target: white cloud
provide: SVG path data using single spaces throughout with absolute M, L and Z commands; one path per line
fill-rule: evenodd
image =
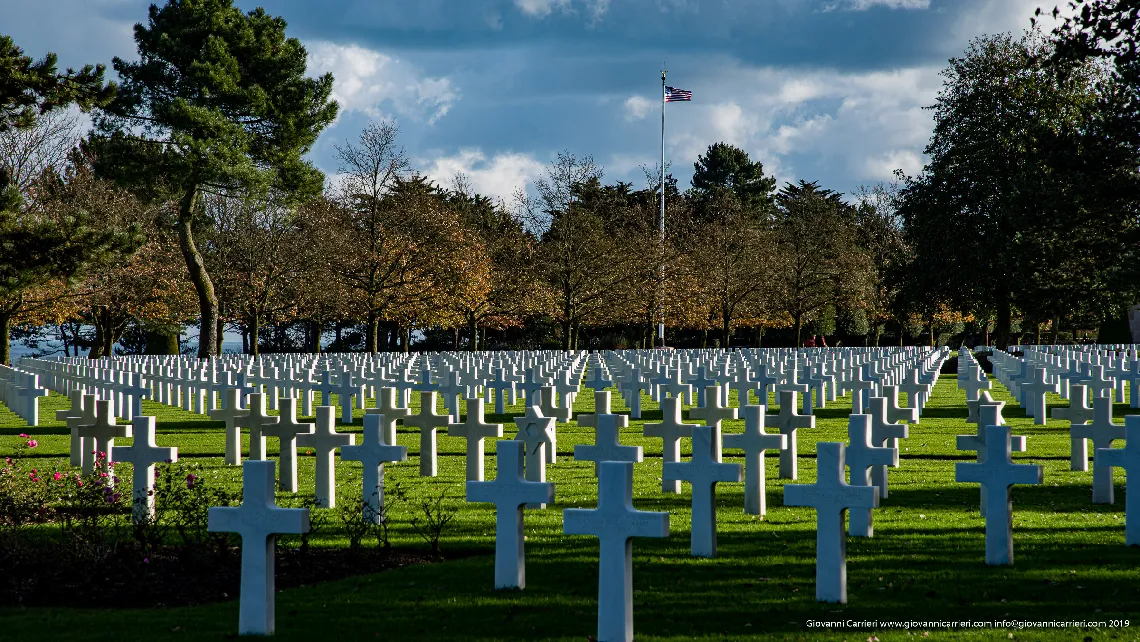
M 323 41 L 306 44 L 309 54 L 309 73 L 314 76 L 330 71 L 334 77 L 333 98 L 340 104 L 342 111 L 359 111 L 375 118 L 384 117 L 381 106 L 386 104 L 399 115 L 415 120 L 425 120 L 430 125 L 446 114 L 459 95 L 449 77 L 432 78 L 427 76 L 419 69 L 409 63 L 376 51 L 356 45 L 344 45 Z
M 555 12 L 570 14 L 576 12 L 572 0 L 514 0 L 514 4 L 524 15 L 539 19 L 543 19 Z M 609 9 L 610 0 L 578 0 L 582 4 L 591 24 L 595 24 L 601 21 Z
M 824 6 L 823 12 L 838 10 L 855 11 L 865 11 L 875 7 L 883 7 L 889 9 L 920 10 L 929 8 L 930 0 L 837 0 Z
M 527 183 L 542 176 L 546 166 L 529 154 L 510 152 L 495 154 L 490 160 L 480 148 L 462 148 L 456 155 L 438 157 L 430 160 L 420 160 L 416 164 L 424 174 L 441 185 L 449 185 L 452 178 L 458 173 L 464 173 L 468 178 L 473 188 L 480 194 L 509 201 L 516 190 L 526 188 Z
M 653 106 L 652 102 L 642 96 L 631 96 L 624 101 L 624 106 L 626 111 L 625 118 L 626 122 L 640 120 L 646 117 Z
M 902 169 L 905 174 L 912 176 L 920 172 L 924 164 L 920 155 L 911 150 L 892 150 L 879 156 L 866 158 L 851 169 L 857 177 L 876 181 L 885 180 L 892 175 L 896 169 Z
M 692 85 L 694 101 L 667 106 L 666 137 L 666 160 L 688 162 L 706 151 L 709 145 L 721 141 L 736 145 L 764 164 L 765 172 L 776 176 L 779 183 L 800 178 L 832 180 L 842 175 L 857 180 L 890 180 L 896 167 L 912 173 L 922 167 L 922 153 L 933 127 L 932 113 L 922 107 L 933 103 L 941 84 L 937 65 L 868 72 L 764 67 L 750 67 L 733 60 L 711 60 L 701 63 L 717 71 Z M 621 113 L 628 120 L 633 110 L 628 101 Z

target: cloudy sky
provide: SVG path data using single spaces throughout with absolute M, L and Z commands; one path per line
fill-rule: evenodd
M 640 165 L 656 166 L 660 152 L 660 70 L 665 62 L 670 85 L 693 91 L 693 102 L 667 105 L 666 158 L 683 187 L 688 185 L 697 155 L 717 140 L 739 145 L 781 181 L 807 179 L 844 193 L 891 177 L 893 170 L 919 171 L 932 126 L 930 106 L 942 82 L 938 72 L 976 36 L 1025 29 L 1038 4 L 1051 10 L 1060 0 L 277 0 L 259 3 L 288 21 L 288 35 L 299 38 L 309 50 L 311 74 L 332 71 L 341 118 L 321 135 L 310 156 L 329 175 L 338 172 L 333 145 L 354 140 L 369 119 L 395 119 L 401 129 L 401 140 L 416 168 L 445 184 L 457 172 L 464 172 L 483 194 L 505 197 L 543 172 L 558 150 L 591 156 L 604 168 L 606 179 L 645 183 Z M 1 30 L 35 58 L 54 50 L 63 66 L 137 57 L 130 28 L 146 18 L 146 0 L 0 0 Z M 260 4 L 238 0 L 245 10 Z

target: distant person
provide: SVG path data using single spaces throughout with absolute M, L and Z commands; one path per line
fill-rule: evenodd
M 824 335 L 820 335 L 820 347 L 827 348 L 828 346 Z
M 803 347 L 816 347 L 816 335 L 812 335 L 812 337 L 804 342 Z

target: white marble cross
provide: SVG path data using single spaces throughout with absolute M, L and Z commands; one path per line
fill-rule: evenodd
M 687 424 L 682 422 L 682 400 L 678 397 L 670 397 L 661 399 L 662 423 L 643 423 L 643 433 L 645 437 L 663 439 L 663 464 L 680 461 L 680 439 L 692 436 L 692 429 L 698 424 Z M 681 494 L 681 480 L 670 480 L 662 477 L 662 492 Z
M 70 422 L 71 419 L 80 419 L 87 423 L 93 421 L 94 417 L 84 418 L 84 394 L 81 390 L 77 389 L 69 391 L 70 408 L 56 411 L 56 420 L 65 422 L 71 430 L 70 449 L 70 466 L 82 466 L 82 446 L 81 441 L 78 437 L 73 426 L 79 426 Z
M 381 430 L 383 416 L 373 414 L 364 416 L 364 432 L 361 444 L 341 446 L 341 461 L 360 461 L 363 469 L 363 497 L 362 509 L 365 520 L 377 524 L 381 523 L 384 504 L 384 463 L 407 461 L 407 447 L 387 445 L 383 442 Z
M 280 460 L 279 477 L 279 488 L 284 491 L 296 493 L 298 489 L 297 442 L 298 436 L 314 432 L 314 424 L 298 422 L 296 416 L 298 399 L 294 397 L 281 397 L 279 401 L 279 422 L 263 425 L 262 432 L 264 437 L 278 438 L 279 442 L 279 456 Z
M 1102 468 L 1110 470 L 1114 467 L 1122 468 L 1126 475 L 1126 482 L 1132 482 L 1140 473 L 1140 415 L 1129 415 L 1125 418 L 1125 447 L 1117 449 L 1108 448 L 1096 450 L 1094 454 L 1096 471 Z M 1125 504 L 1125 546 L 1140 546 L 1140 481 L 1132 490 L 1126 487 Z M 1130 394 L 1135 394 L 1135 390 L 1129 390 Z
M 418 428 L 420 436 L 419 443 L 419 476 L 435 477 L 438 473 L 437 429 L 446 428 L 451 422 L 451 414 L 437 414 L 438 393 L 434 391 L 420 391 L 420 414 L 404 417 L 404 425 Z
M 817 480 L 815 484 L 788 484 L 784 486 L 784 505 L 789 506 L 810 506 L 817 510 L 816 545 L 816 601 L 847 603 L 845 512 L 850 509 L 871 509 L 878 506 L 878 495 L 872 486 L 851 486 L 845 482 L 845 444 L 836 442 L 818 442 L 817 447 Z
M 494 502 L 496 510 L 495 588 L 525 588 L 525 575 L 523 505 L 536 505 L 543 506 L 554 499 L 554 485 L 550 483 L 523 480 L 523 441 L 501 440 L 497 443 L 497 475 L 494 481 L 468 481 L 466 487 L 467 502 Z
M 241 427 L 236 419 L 249 416 L 249 410 L 242 408 L 242 389 L 226 389 L 224 395 L 224 404 L 222 408 L 210 410 L 208 414 L 211 419 L 223 421 L 225 425 L 225 464 L 230 465 L 237 465 L 241 463 L 242 456 L 241 449 Z
M 1089 398 L 1087 385 L 1072 383 L 1069 388 L 1069 406 L 1053 408 L 1049 414 L 1052 419 L 1066 420 L 1070 422 L 1070 427 L 1090 421 L 1094 418 L 1093 409 L 1089 405 Z M 1072 471 L 1087 471 L 1088 459 L 1087 442 L 1084 438 L 1071 437 L 1071 457 L 1070 466 Z
M 717 548 L 716 527 L 716 483 L 721 482 L 740 482 L 742 473 L 740 464 L 721 463 L 716 450 L 718 427 L 707 425 L 694 427 L 692 437 L 692 456 L 690 461 L 666 463 L 663 467 L 663 479 L 689 481 L 692 490 L 691 555 L 699 557 L 715 557 Z M 710 386 L 706 395 L 716 395 L 717 386 Z
M 596 415 L 595 444 L 575 444 L 574 453 L 575 461 L 595 461 L 595 475 L 599 473 L 600 463 L 604 461 L 637 462 L 643 461 L 643 449 L 639 446 L 628 446 L 620 443 L 620 429 L 628 427 L 628 417 L 624 415 L 603 414 Z
M 237 532 L 242 538 L 241 583 L 239 605 L 239 635 L 272 635 L 275 627 L 275 571 L 274 566 L 275 538 L 277 534 L 298 534 L 309 532 L 309 512 L 308 508 L 290 509 L 276 507 L 274 493 L 275 462 L 251 460 L 243 464 L 243 501 L 239 507 L 211 507 L 208 511 L 208 531 L 213 532 Z
M 576 415 L 575 420 L 579 426 L 584 427 L 597 428 L 596 417 L 600 415 L 612 415 L 612 393 L 607 390 L 598 390 L 593 392 L 595 409 L 594 413 L 583 413 Z
M 801 415 L 797 412 L 796 405 L 795 392 L 786 390 L 779 393 L 780 403 L 780 409 L 778 415 L 768 415 L 767 419 L 782 434 L 787 435 L 787 446 L 779 452 L 779 478 L 795 480 L 798 474 L 797 457 L 798 453 L 797 438 L 797 432 L 799 428 L 815 428 L 815 417 Z
M 296 446 L 315 449 L 315 498 L 318 505 L 327 508 L 335 508 L 335 452 L 338 447 L 351 446 L 355 444 L 355 434 L 336 433 L 336 408 L 332 406 L 320 406 L 315 409 L 315 432 L 297 435 Z
M 407 419 L 411 414 L 410 408 L 399 404 L 398 389 L 390 387 L 382 387 L 378 393 L 376 408 L 366 409 L 365 414 L 378 414 L 384 417 L 382 434 L 386 445 L 396 445 L 396 421 L 403 421 L 407 426 Z
M 766 515 L 766 488 L 765 451 L 769 449 L 784 450 L 787 445 L 787 436 L 782 434 L 770 434 L 765 432 L 765 405 L 745 405 L 740 410 L 745 422 L 744 432 L 737 434 L 724 434 L 723 439 L 724 448 L 744 449 L 744 513 L 762 516 Z
M 1125 425 L 1112 422 L 1112 413 L 1113 409 L 1111 396 L 1098 396 L 1093 401 L 1094 417 L 1092 423 L 1071 425 L 1070 432 L 1074 443 L 1079 440 L 1087 462 L 1087 440 L 1092 440 L 1094 452 L 1100 449 L 1111 449 L 1113 440 L 1125 439 Z M 1092 491 L 1092 503 L 1097 504 L 1110 504 L 1114 503 L 1113 476 L 1112 467 L 1097 467 L 1094 460 Z
M 721 389 L 719 385 L 705 387 L 705 405 L 690 410 L 690 418 L 703 420 L 706 425 L 715 427 L 716 444 L 714 444 L 717 462 L 721 460 L 722 445 L 721 441 L 722 421 L 738 419 L 738 409 L 726 407 L 720 393 Z
M 341 409 L 341 424 L 351 424 L 353 421 L 353 411 L 352 398 L 355 397 L 359 400 L 363 400 L 364 386 L 357 381 L 351 371 L 345 370 L 338 375 L 338 381 L 335 391 L 338 397 L 338 402 Z M 326 405 L 331 405 L 331 402 L 326 402 Z
M 66 424 L 70 432 L 70 447 L 72 464 L 87 469 L 86 462 L 92 455 L 92 444 L 88 443 L 86 437 L 80 432 L 80 426 L 91 425 L 95 423 L 97 410 L 96 403 L 97 397 L 93 394 L 82 394 L 82 410 L 66 419 Z
M 448 428 L 448 436 L 465 438 L 466 443 L 466 481 L 483 481 L 485 468 L 484 455 L 484 438 L 499 438 L 503 436 L 503 424 L 489 424 L 484 421 L 484 400 L 480 398 L 467 398 L 466 403 L 467 414 L 463 423 L 449 423 Z
M 249 447 L 249 459 L 261 461 L 266 460 L 266 437 L 263 433 L 264 427 L 279 421 L 279 417 L 268 415 L 266 411 L 266 398 L 265 393 L 253 393 L 248 396 L 248 414 L 234 418 L 235 426 L 246 429 L 250 432 Z
M 1024 401 L 1024 405 L 1028 414 L 1034 417 L 1034 424 L 1045 425 L 1048 416 L 1046 397 L 1046 393 L 1058 393 L 1060 389 L 1058 381 L 1048 381 L 1048 374 L 1045 368 L 1033 368 L 1032 379 L 1021 383 L 1020 388 Z
M 1043 474 L 1041 465 L 1013 464 L 1010 458 L 1011 448 L 1009 426 L 985 426 L 985 460 L 978 463 L 960 462 L 956 464 L 956 482 L 980 483 L 986 495 L 985 559 L 987 565 L 1013 565 L 1011 484 L 1041 484 Z
M 870 418 L 871 446 L 892 448 L 894 455 L 891 466 L 899 467 L 899 454 L 898 439 L 908 437 L 909 428 L 906 424 L 898 423 L 889 423 L 886 419 L 886 405 L 887 399 L 883 397 L 871 397 L 868 401 L 866 413 Z M 873 485 L 877 487 L 881 498 L 888 498 L 888 465 L 874 465 L 871 472 Z
M 155 416 L 135 416 L 132 422 L 134 441 L 132 446 L 112 446 L 108 454 L 108 461 L 132 463 L 133 469 L 133 500 L 132 521 L 137 524 L 147 523 L 155 517 L 155 499 L 153 492 L 155 463 L 164 462 L 174 462 L 178 460 L 178 449 L 174 447 L 158 447 L 155 443 Z
M 979 464 L 985 461 L 985 427 L 989 425 L 1006 425 L 1000 413 L 1005 402 L 995 402 L 978 406 L 977 435 L 956 435 L 956 448 L 960 450 L 977 451 Z M 1026 446 L 1026 437 L 1014 435 L 1011 439 L 1011 452 L 1025 452 Z M 986 492 L 983 487 L 980 491 L 980 515 L 984 517 L 986 513 Z M 988 397 L 988 392 L 982 394 Z
M 108 458 L 113 447 L 114 439 L 118 437 L 127 438 L 132 436 L 132 427 L 128 424 L 117 424 L 113 400 L 108 399 L 94 401 L 96 418 L 92 424 L 78 426 L 79 433 L 91 446 L 92 452 L 83 458 L 83 475 L 90 475 L 94 470 L 98 453 L 105 453 Z
M 539 407 L 544 416 L 553 417 L 563 423 L 568 423 L 572 416 L 572 409 L 569 405 L 561 406 L 558 403 L 558 396 L 556 388 L 551 386 L 542 386 L 539 391 Z M 528 399 L 528 405 L 532 405 Z
M 598 478 L 598 505 L 596 509 L 564 509 L 564 533 L 569 534 L 594 535 L 600 541 L 598 616 L 598 629 L 597 640 L 608 642 L 633 642 L 632 576 L 632 548 L 630 540 L 634 537 L 667 537 L 669 533 L 669 514 L 665 512 L 652 512 L 635 510 L 632 504 L 633 462 L 606 461 L 601 463 Z
M 898 450 L 891 447 L 878 447 L 873 445 L 871 416 L 865 415 L 850 415 L 848 430 L 850 444 L 845 449 L 846 464 L 850 469 L 851 486 L 873 486 L 871 469 L 878 466 L 897 465 Z M 849 515 L 849 526 L 848 531 L 851 536 L 871 537 L 873 533 L 873 517 L 872 510 L 852 509 Z

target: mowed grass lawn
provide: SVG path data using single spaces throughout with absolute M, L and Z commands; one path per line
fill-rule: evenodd
M 984 520 L 978 515 L 978 485 L 954 482 L 954 463 L 973 460 L 973 454 L 954 450 L 954 436 L 975 430 L 965 422 L 964 396 L 951 375 L 941 378 L 920 422 L 901 443 L 902 467 L 890 471 L 890 495 L 874 513 L 874 538 L 847 538 L 848 605 L 821 604 L 814 600 L 815 511 L 784 506 L 774 453 L 767 457 L 768 516 L 762 520 L 744 514 L 741 484 L 718 485 L 719 557 L 709 560 L 689 557 L 689 486 L 681 496 L 661 494 L 661 441 L 642 437 L 643 421 L 660 421 L 658 406 L 646 398 L 644 418 L 622 432 L 622 442 L 645 448 L 645 463 L 635 465 L 634 506 L 671 513 L 669 539 L 636 539 L 633 545 L 635 636 L 648 640 L 868 640 L 873 634 L 880 640 L 1066 640 L 1137 639 L 1140 622 L 1140 548 L 1124 547 L 1124 474 L 1117 470 L 1116 505 L 1091 505 L 1091 472 L 1069 472 L 1068 422 L 1035 426 L 995 381 L 994 396 L 1007 402 L 1005 415 L 1015 434 L 1028 435 L 1028 453 L 1013 455 L 1018 462 L 1045 465 L 1044 486 L 1014 486 L 1014 567 L 990 568 L 984 564 Z M 413 498 L 446 487 L 461 511 L 441 546 L 457 558 L 278 592 L 275 636 L 282 640 L 375 639 L 404 640 L 583 640 L 596 633 L 598 543 L 595 538 L 562 534 L 562 508 L 595 506 L 596 486 L 592 463 L 572 460 L 574 444 L 593 442 L 592 431 L 571 424 L 558 427 L 558 462 L 548 466 L 547 479 L 555 483 L 556 502 L 545 510 L 526 510 L 526 589 L 499 593 L 493 589 L 494 507 L 488 504 L 463 504 L 464 440 L 440 434 L 440 477 L 418 477 L 418 434 L 401 427 L 398 440 L 410 450 L 408 462 L 386 466 L 388 483 L 398 482 Z M 196 607 L 122 610 L 0 608 L 0 634 L 6 640 L 212 640 L 236 635 L 239 608 L 236 601 Z M 143 411 L 158 416 L 158 445 L 179 446 L 181 459 L 201 463 L 207 475 L 238 487 L 241 469 L 224 466 L 221 423 L 148 401 Z M 989 621 L 1131 620 L 1131 628 L 951 630 L 923 627 L 907 632 L 882 627 L 839 630 L 809 628 L 808 621 Z M 850 397 L 817 411 L 817 428 L 800 431 L 799 482 L 814 482 L 817 441 L 846 441 Z M 39 440 L 34 456 L 67 464 L 67 431 L 57 422 L 30 430 L 4 410 L 0 451 L 12 455 L 23 431 Z M 406 550 L 427 548 L 408 525 L 412 505 L 395 509 L 394 547 Z M 340 501 L 360 493 L 360 464 L 337 461 Z M 347 546 L 333 516 L 315 546 Z M 488 405 L 488 420 L 504 423 L 505 437 L 513 437 L 520 404 L 501 417 Z M 313 456 L 300 458 L 301 492 L 312 494 Z M 68 400 L 55 394 L 41 402 L 41 416 L 51 418 Z M 576 412 L 592 411 L 592 394 L 585 389 L 576 402 Z M 487 442 L 487 478 L 495 475 L 493 439 Z M 743 422 L 728 422 L 727 432 L 740 431 Z M 1117 418 L 1129 411 L 1126 404 L 1117 404 Z M 360 411 L 354 426 L 342 428 L 360 433 Z M 741 461 L 727 450 L 727 461 Z

